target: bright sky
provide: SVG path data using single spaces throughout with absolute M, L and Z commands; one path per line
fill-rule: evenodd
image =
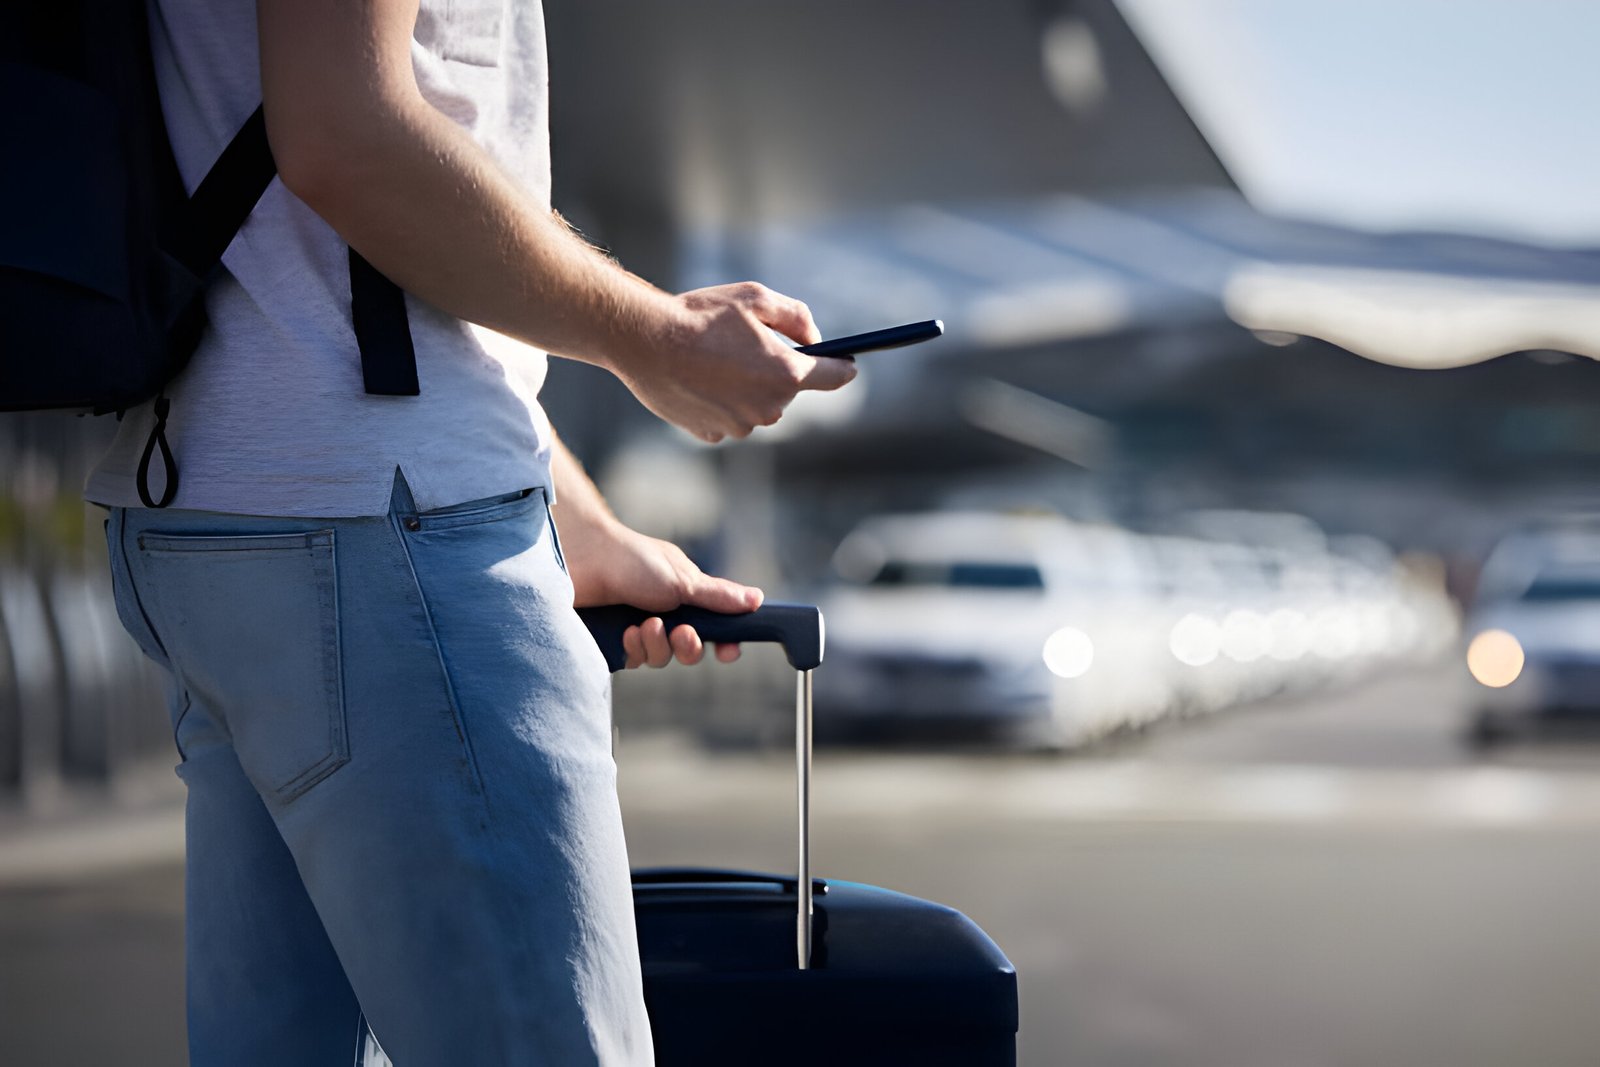
M 1600 245 L 1600 4 L 1591 0 L 1116 0 L 1203 131 L 1250 198 L 1266 210 L 1382 229 L 1439 229 L 1498 235 L 1563 245 Z

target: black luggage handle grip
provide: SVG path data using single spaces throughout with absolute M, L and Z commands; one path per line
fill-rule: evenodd
M 661 617 L 669 633 L 679 625 L 691 625 L 705 642 L 732 643 L 760 642 L 781 644 L 789 663 L 799 671 L 813 670 L 823 661 L 824 629 L 821 611 L 817 606 L 770 601 L 751 613 L 725 614 L 694 607 L 682 607 L 666 612 L 651 612 L 625 605 L 616 605 L 578 609 L 578 614 L 593 635 L 612 672 L 624 669 L 627 657 L 622 642 L 623 632 L 630 626 L 637 625 L 652 617 Z
M 578 609 L 579 616 L 589 628 L 613 673 L 627 666 L 622 636 L 626 628 L 659 614 L 669 631 L 680 625 L 691 624 L 703 640 L 715 642 L 775 642 L 782 645 L 789 663 L 800 672 L 796 708 L 797 804 L 799 820 L 798 873 L 794 881 L 796 905 L 796 958 L 798 969 L 807 971 L 812 965 L 814 921 L 813 901 L 817 891 L 810 874 L 809 839 L 812 738 L 813 670 L 822 663 L 824 647 L 823 615 L 817 606 L 787 603 L 765 603 L 756 611 L 743 614 L 723 614 L 689 606 L 658 614 L 625 605 Z

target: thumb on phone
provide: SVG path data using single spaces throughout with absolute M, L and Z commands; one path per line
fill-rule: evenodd
M 858 370 L 856 363 L 852 360 L 824 356 L 818 357 L 799 354 L 798 358 L 809 361 L 811 365 L 803 370 L 800 385 L 801 390 L 829 391 L 838 389 L 852 381 L 857 376 Z

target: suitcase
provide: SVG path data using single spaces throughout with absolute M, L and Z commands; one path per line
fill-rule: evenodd
M 812 720 L 812 670 L 823 661 L 822 613 L 811 605 L 769 604 L 749 615 L 725 616 L 688 608 L 662 615 L 668 627 L 691 623 L 706 641 L 777 641 L 799 674 L 796 719 L 799 842 L 797 877 L 741 871 L 683 868 L 634 871 L 633 887 L 647 1007 L 651 1018 L 658 1067 L 743 1067 L 898 1067 L 1014 1067 L 1018 1018 L 1016 974 L 1006 956 L 976 924 L 954 909 L 877 887 L 811 877 L 809 858 L 809 820 Z M 620 633 L 647 616 L 633 608 L 612 607 L 580 610 L 614 671 L 625 663 Z

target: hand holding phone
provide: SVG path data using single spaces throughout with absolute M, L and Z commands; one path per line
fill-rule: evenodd
M 944 329 L 942 320 L 929 320 L 828 340 L 797 347 L 797 351 L 810 355 L 852 360 L 856 355 L 868 352 L 902 347 L 934 339 L 943 335 Z

